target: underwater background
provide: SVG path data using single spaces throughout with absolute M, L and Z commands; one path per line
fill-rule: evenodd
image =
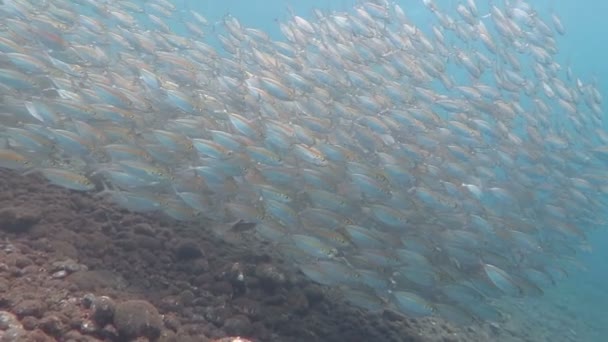
M 1 174 L 0 243 L 0 340 L 5 341 L 130 341 L 139 338 L 166 341 L 236 341 L 235 335 L 253 341 L 605 341 L 608 334 L 608 234 L 605 213 L 596 211 L 608 209 L 600 198 L 591 208 L 597 227 L 583 227 L 585 238 L 572 240 L 572 247 L 585 246 L 574 253 L 577 265 L 553 285 L 542 288 L 542 295 L 506 296 L 493 304 L 504 320 L 492 320 L 480 313 L 464 323 L 449 314 L 442 315 L 414 293 L 425 294 L 418 287 L 395 298 L 382 299 L 382 311 L 359 291 L 341 293 L 343 283 L 325 278 L 328 272 L 297 261 L 303 253 L 274 240 L 274 231 L 258 239 L 247 224 L 260 224 L 248 208 L 234 207 L 228 219 L 180 220 L 181 212 L 159 214 L 145 210 L 125 210 L 119 199 L 110 201 L 93 193 L 117 194 L 112 181 L 99 181 L 93 177 L 111 169 L 83 159 L 96 170 L 84 174 L 95 182 L 93 186 L 71 174 L 50 174 L 60 167 L 36 164 L 48 157 L 23 153 L 37 167 L 33 170 L 14 167 L 13 156 L 2 154 L 4 169 Z M 227 17 L 236 18 L 242 27 L 258 28 L 273 39 L 288 43 L 278 25 L 296 16 L 315 22 L 314 8 L 326 13 L 350 12 L 367 1 L 243 1 L 233 0 L 216 1 L 172 0 L 174 14 L 164 20 L 177 35 L 190 35 L 182 23 L 192 10 L 207 18 L 205 41 L 222 56 L 230 58 L 216 36 L 230 34 L 225 25 Z M 608 52 L 606 45 L 608 3 L 601 1 L 530 1 L 541 18 L 558 15 L 566 34 L 555 36 L 558 52 L 551 58 L 588 84 L 593 84 L 605 99 Z M 2 78 L 2 129 L 23 124 L 10 115 L 17 106 L 28 113 L 12 99 L 31 104 L 41 99 L 28 87 L 26 97 L 5 90 L 15 80 Z M 422 1 L 386 1 L 391 6 L 400 5 L 414 25 L 429 36 L 437 20 Z M 485 267 L 486 283 L 506 293 L 525 287 L 500 271 Z M 295 240 L 306 254 L 327 254 L 325 240 Z M 490 6 L 517 5 L 520 1 L 476 1 L 480 18 L 488 14 Z M 471 78 L 462 67 L 452 65 L 445 70 L 458 82 L 468 83 Z M 468 1 L 433 1 L 442 12 L 457 17 L 455 7 Z M 9 132 L 2 150 L 17 151 L 26 143 Z M 1 17 L 25 21 L 6 7 L 20 1 L 0 1 Z M 75 9 L 91 17 L 98 16 L 83 0 Z M 171 178 L 171 191 L 186 193 L 186 186 Z M 120 170 L 150 175 L 135 164 Z M 277 217 L 292 220 L 277 203 Z M 602 163 L 593 165 L 596 175 L 604 175 Z M 583 208 L 572 208 L 576 216 L 589 213 Z M 605 112 L 600 113 L 601 127 L 607 129 Z M 128 2 L 145 7 L 152 2 L 132 0 Z M 142 18 L 143 26 L 153 28 L 155 23 Z M 156 34 L 152 28 L 140 32 L 143 36 Z M 1 59 L 4 71 L 13 60 Z M 40 121 L 45 125 L 56 122 L 45 117 Z M 593 196 L 604 196 L 607 192 L 602 189 Z M 337 268 L 335 273 L 352 281 Z M 101 1 L 115 7 L 117 1 Z M 381 195 L 366 189 L 371 197 Z M 471 48 L 466 44 L 450 48 Z M 94 46 L 97 42 L 79 42 Z M 309 156 L 304 150 L 302 160 Z
M 608 13 L 608 2 L 595 0 L 582 2 L 571 0 L 558 1 L 552 0 L 540 0 L 533 3 L 535 10 L 547 14 L 553 12 L 558 13 L 567 30 L 567 35 L 559 37 L 560 51 L 555 60 L 568 65 L 578 74 L 597 79 L 602 94 L 608 93 L 608 84 L 604 80 L 608 79 L 608 49 L 605 38 L 608 33 L 608 26 L 605 22 L 604 13 Z M 579 333 L 580 341 L 603 341 L 608 334 L 608 232 L 602 229 L 592 233 L 589 239 L 593 252 L 581 255 L 581 261 L 586 270 L 571 277 L 550 291 L 544 300 L 555 303 L 562 302 L 569 307 L 570 313 L 590 323 L 589 329 Z M 356 5 L 357 1 L 322 0 L 314 1 L 294 1 L 270 0 L 249 5 L 240 0 L 227 0 L 220 3 L 212 1 L 202 1 L 195 3 L 185 1 L 184 6 L 198 10 L 219 21 L 224 14 L 229 13 L 239 18 L 247 26 L 260 28 L 276 39 L 282 38 L 276 21 L 287 17 L 286 8 L 307 18 L 311 16 L 311 9 L 346 11 Z M 426 24 L 430 23 L 430 18 L 421 1 L 395 1 L 407 10 L 411 19 L 424 30 Z M 450 8 L 463 1 L 447 1 L 435 2 Z M 606 114 L 604 114 L 603 128 L 608 128 L 606 121 Z
M 540 0 L 533 3 L 535 10 L 547 14 L 553 12 L 558 13 L 567 30 L 567 35 L 559 37 L 560 52 L 555 59 L 561 63 L 570 65 L 576 73 L 597 79 L 602 95 L 607 93 L 608 85 L 605 81 L 608 77 L 608 45 L 604 41 L 608 31 L 605 21 L 604 13 L 608 13 L 608 2 L 596 0 L 582 2 L 571 0 Z M 571 277 L 547 293 L 547 298 L 541 299 L 552 303 L 561 303 L 569 308 L 570 314 L 590 323 L 588 329 L 579 333 L 578 341 L 603 341 L 608 334 L 608 231 L 601 229 L 592 233 L 589 239 L 593 252 L 581 255 L 581 262 L 586 269 Z M 310 16 L 311 8 L 345 11 L 357 4 L 357 1 L 320 0 L 316 1 L 265 1 L 263 6 L 249 6 L 238 0 L 227 0 L 220 4 L 212 1 L 202 1 L 195 5 L 185 2 L 183 6 L 195 6 L 210 18 L 215 17 L 218 21 L 227 12 L 239 17 L 246 26 L 261 28 L 274 38 L 281 39 L 281 35 L 275 20 L 286 18 L 285 6 L 297 14 Z M 430 18 L 421 1 L 395 1 L 409 12 L 411 19 L 424 30 L 425 24 L 430 22 Z M 435 2 L 453 8 L 462 1 L 448 0 Z M 604 114 L 603 128 L 608 128 Z

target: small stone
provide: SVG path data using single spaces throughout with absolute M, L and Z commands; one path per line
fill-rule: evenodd
M 5 331 L 2 335 L 2 341 L 27 341 L 27 333 L 23 328 L 19 327 L 13 327 Z
M 158 305 L 163 311 L 175 311 L 180 310 L 181 306 L 179 298 L 176 296 L 165 296 L 167 297 L 163 297 Z
M 3 229 L 7 231 L 16 233 L 28 231 L 31 227 L 40 221 L 40 215 L 31 210 L 25 210 L 22 208 L 8 207 L 0 210 L 0 229 Z
M 179 339 L 174 331 L 170 330 L 164 330 L 161 336 L 158 341 L 161 342 L 189 342 L 189 340 L 180 339 Z M 194 342 L 195 341 L 191 340 L 190 341 Z
M 39 322 L 39 326 L 41 330 L 48 334 L 56 337 L 60 335 L 65 330 L 65 326 L 60 319 L 60 318 L 54 315 L 49 315 L 51 316 L 46 316 L 42 318 Z
M 10 267 L 9 269 L 9 273 L 14 277 L 20 277 L 24 275 L 25 274 L 25 270 L 15 267 Z
M 228 334 L 235 335 L 247 335 L 251 330 L 251 323 L 248 317 L 241 315 L 236 315 L 231 317 L 224 322 L 223 328 Z
M 231 313 L 229 309 L 225 307 L 206 307 L 204 314 L 205 319 L 219 327 L 223 325 L 229 316 L 230 317 Z
M 92 318 L 95 322 L 101 326 L 104 326 L 112 321 L 114 317 L 115 311 L 116 306 L 113 300 L 106 296 L 101 296 L 94 299 L 92 303 L 91 307 L 93 311 Z
M 232 285 L 234 294 L 244 294 L 247 290 L 247 283 L 248 279 L 245 275 L 244 266 L 240 263 L 237 262 L 232 265 L 230 269 L 226 274 L 227 279 L 229 280 Z
M 244 267 L 240 262 L 236 262 L 231 265 L 231 266 L 229 270 L 226 274 L 226 275 L 228 279 L 231 283 L 241 283 L 245 282 L 245 274 Z
M 169 314 L 168 315 L 164 315 L 164 323 L 166 327 L 174 331 L 175 332 L 177 332 L 180 327 L 180 323 L 179 319 L 175 315 Z
M 271 336 L 273 335 L 271 332 L 265 325 L 262 321 L 258 321 L 252 324 L 252 332 L 248 335 L 251 336 L 255 336 L 257 340 L 262 341 L 267 341 L 271 340 Z M 242 341 L 246 342 L 246 340 Z
M 310 305 L 313 305 L 324 300 L 324 295 L 322 291 L 319 287 L 315 286 L 309 286 L 305 288 L 304 292 L 308 301 Z
M 141 235 L 134 237 L 134 238 L 139 248 L 143 249 L 147 249 L 153 251 L 159 250 L 159 249 L 163 248 L 163 245 L 161 240 L 155 237 L 148 236 L 142 235 Z
M 68 272 L 64 270 L 60 270 L 60 271 L 55 272 L 50 276 L 55 279 L 60 279 L 65 278 L 68 274 Z
M 301 292 L 296 292 L 292 294 L 287 296 L 286 297 L 286 303 L 289 308 L 294 312 L 299 314 L 304 315 L 309 308 L 309 304 L 308 297 Z
M 31 331 L 37 328 L 38 324 L 38 320 L 35 317 L 31 316 L 26 316 L 21 319 L 21 323 L 24 329 L 30 331 Z
M 215 295 L 232 295 L 233 291 L 233 287 L 232 286 L 229 282 L 225 281 L 221 281 L 219 282 L 215 282 L 209 286 L 209 290 Z
M 93 334 L 97 332 L 98 330 L 98 326 L 93 322 L 89 320 L 83 320 L 80 327 L 80 331 L 85 334 Z
M 82 305 L 87 309 L 91 307 L 95 299 L 96 298 L 94 294 L 91 293 L 85 294 L 82 299 Z
M 73 273 L 82 270 L 86 270 L 86 266 L 78 264 L 77 262 L 71 259 L 66 259 L 68 260 L 53 262 L 51 270 L 52 272 L 65 271 L 69 273 Z
M 278 287 L 283 286 L 286 282 L 286 276 L 281 272 L 274 266 L 270 264 L 261 264 L 256 267 L 255 272 L 256 277 L 259 279 L 260 283 L 264 289 L 270 292 L 274 291 Z
M 76 330 L 70 330 L 63 336 L 63 340 L 67 342 L 87 341 L 90 341 L 90 339 L 87 339 L 83 334 Z
M 39 272 L 40 268 L 37 266 L 33 264 L 28 266 L 27 266 L 22 269 L 22 273 L 25 275 L 26 274 L 35 274 Z
M 17 326 L 21 325 L 20 324 L 16 316 L 11 313 L 4 311 L 0 311 L 0 330 L 7 330 L 13 327 Z
M 47 335 L 47 334 L 40 330 L 35 330 L 28 333 L 25 339 L 25 341 L 39 342 L 54 342 L 57 340 L 56 339 Z
M 24 268 L 28 266 L 32 265 L 33 262 L 28 258 L 23 256 L 19 257 L 18 256 L 15 260 L 15 266 L 19 268 Z
M 113 322 L 120 336 L 125 339 L 134 339 L 138 337 L 146 337 L 150 339 L 155 339 L 159 337 L 163 326 L 162 318 L 155 307 L 147 301 L 139 300 L 129 300 L 116 305 Z
M 119 240 L 114 243 L 116 247 L 121 247 L 124 251 L 128 252 L 132 252 L 136 250 L 137 250 L 137 244 L 133 238 L 131 237 L 126 237 L 120 240 Z
M 207 272 L 209 269 L 209 264 L 207 260 L 203 258 L 199 258 L 193 261 L 189 264 L 192 274 L 201 274 Z
M 231 302 L 231 306 L 239 313 L 248 317 L 248 318 L 255 319 L 257 318 L 261 310 L 260 304 L 254 300 L 246 297 L 240 297 L 235 299 Z
M 191 241 L 185 241 L 177 245 L 175 252 L 175 254 L 178 260 L 186 260 L 199 258 L 203 256 L 202 250 L 200 248 L 197 244 Z
M 179 295 L 179 300 L 181 304 L 182 305 L 188 307 L 186 306 L 191 306 L 195 298 L 195 296 L 193 292 L 189 290 L 184 290 L 186 291 L 182 291 Z
M 101 270 L 87 271 L 84 270 L 70 274 L 66 279 L 73 283 L 80 291 L 97 291 L 103 288 L 108 288 L 119 289 L 124 288 L 126 283 L 121 276 L 113 272 L 105 270 Z
M 113 325 L 109 324 L 102 329 L 97 332 L 106 340 L 112 341 L 116 341 L 119 340 L 118 333 Z
M 0 292 L 0 307 L 12 307 L 14 304 L 14 297 L 9 295 L 7 292 Z
M 2 251 L 3 251 L 8 254 L 14 253 L 16 251 L 16 247 L 12 244 L 10 243 L 3 245 Z
M 265 296 L 263 302 L 263 303 L 267 305 L 279 306 L 284 304 L 285 303 L 287 299 L 285 295 L 283 294 L 275 294 L 277 295 Z
M 36 300 L 23 300 L 15 304 L 12 311 L 19 317 L 32 316 L 36 317 L 40 317 L 44 311 L 43 302 Z
M 139 223 L 133 226 L 133 232 L 140 235 L 153 236 L 155 235 L 154 229 L 152 228 L 150 224 L 146 223 Z

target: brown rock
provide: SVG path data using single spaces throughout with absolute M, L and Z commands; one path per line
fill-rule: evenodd
M 40 215 L 31 210 L 29 210 L 19 207 L 8 207 L 0 210 L 0 229 L 2 229 L 11 232 L 24 232 L 30 229 L 34 225 L 40 221 Z
M 175 253 L 177 260 L 183 260 L 194 259 L 202 257 L 203 253 L 201 249 L 195 242 L 191 241 L 183 241 L 176 246 Z
M 139 300 L 130 300 L 121 303 L 116 306 L 114 317 L 114 324 L 120 336 L 127 339 L 133 339 L 139 337 L 146 337 L 150 339 L 156 339 L 160 336 L 163 325 L 162 319 L 156 308 L 147 301 Z
M 229 334 L 234 335 L 246 335 L 250 333 L 252 329 L 251 323 L 248 317 L 243 315 L 236 315 L 231 317 L 225 321 L 223 327 L 225 331 Z
M 32 261 L 28 258 L 24 256 L 18 256 L 20 257 L 16 257 L 14 261 L 15 261 L 15 266 L 19 268 L 24 268 L 28 266 L 32 265 Z
M 31 316 L 26 316 L 21 319 L 21 322 L 25 330 L 31 331 L 37 328 L 38 324 L 38 320 L 35 317 Z
M 44 310 L 44 305 L 41 301 L 37 300 L 22 300 L 14 305 L 12 310 L 17 316 L 22 317 L 29 316 L 40 317 Z
M 116 289 L 122 289 L 125 285 L 125 281 L 121 276 L 111 271 L 105 270 L 95 270 L 93 271 L 80 271 L 72 274 L 66 278 L 73 283 L 82 291 L 94 291 L 107 288 Z
M 98 325 L 103 326 L 112 322 L 115 312 L 115 304 L 113 300 L 105 296 L 101 296 L 94 299 L 91 306 L 93 311 L 92 318 Z
M 65 332 L 66 328 L 65 324 L 61 320 L 58 316 L 54 315 L 49 315 L 42 318 L 39 322 L 39 328 L 46 333 L 53 336 L 58 336 Z

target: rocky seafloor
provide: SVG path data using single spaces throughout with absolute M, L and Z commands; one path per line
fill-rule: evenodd
M 533 338 L 515 334 L 495 326 L 457 327 L 434 318 L 416 320 L 403 317 L 388 311 L 381 313 L 368 313 L 351 306 L 328 290 L 309 281 L 265 244 L 244 233 L 236 239 L 219 239 L 205 225 L 180 223 L 159 216 L 130 213 L 93 194 L 74 192 L 53 186 L 37 175 L 24 176 L 0 169 L 0 342 L 13 341 L 213 341 L 228 336 L 241 336 L 252 341 L 310 342 L 383 341 L 533 341 Z

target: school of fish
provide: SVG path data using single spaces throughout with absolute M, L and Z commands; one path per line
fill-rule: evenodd
M 127 209 L 138 212 L 161 212 L 175 220 L 255 223 L 254 233 L 271 244 L 313 281 L 333 287 L 354 305 L 372 311 L 388 309 L 413 317 L 437 315 L 460 324 L 501 320 L 504 315 L 493 304 L 503 298 L 537 296 L 578 267 L 576 255 L 587 249 L 586 232 L 605 226 L 601 213 L 606 212 L 608 136 L 602 128 L 602 97 L 594 81 L 584 82 L 557 61 L 559 36 L 566 33 L 558 15 L 541 15 L 525 0 L 483 1 L 467 0 L 444 10 L 432 0 L 423 0 L 421 5 L 434 20 L 419 28 L 408 18 L 408 11 L 391 1 L 361 1 L 346 13 L 315 10 L 308 20 L 293 13 L 278 25 L 284 39 L 274 41 L 262 30 L 245 27 L 230 14 L 215 24 L 196 11 L 179 10 L 168 0 L 1 0 L 0 5 L 0 138 L 0 167 L 22 172 L 41 174 L 53 184 L 77 191 L 97 191 Z

